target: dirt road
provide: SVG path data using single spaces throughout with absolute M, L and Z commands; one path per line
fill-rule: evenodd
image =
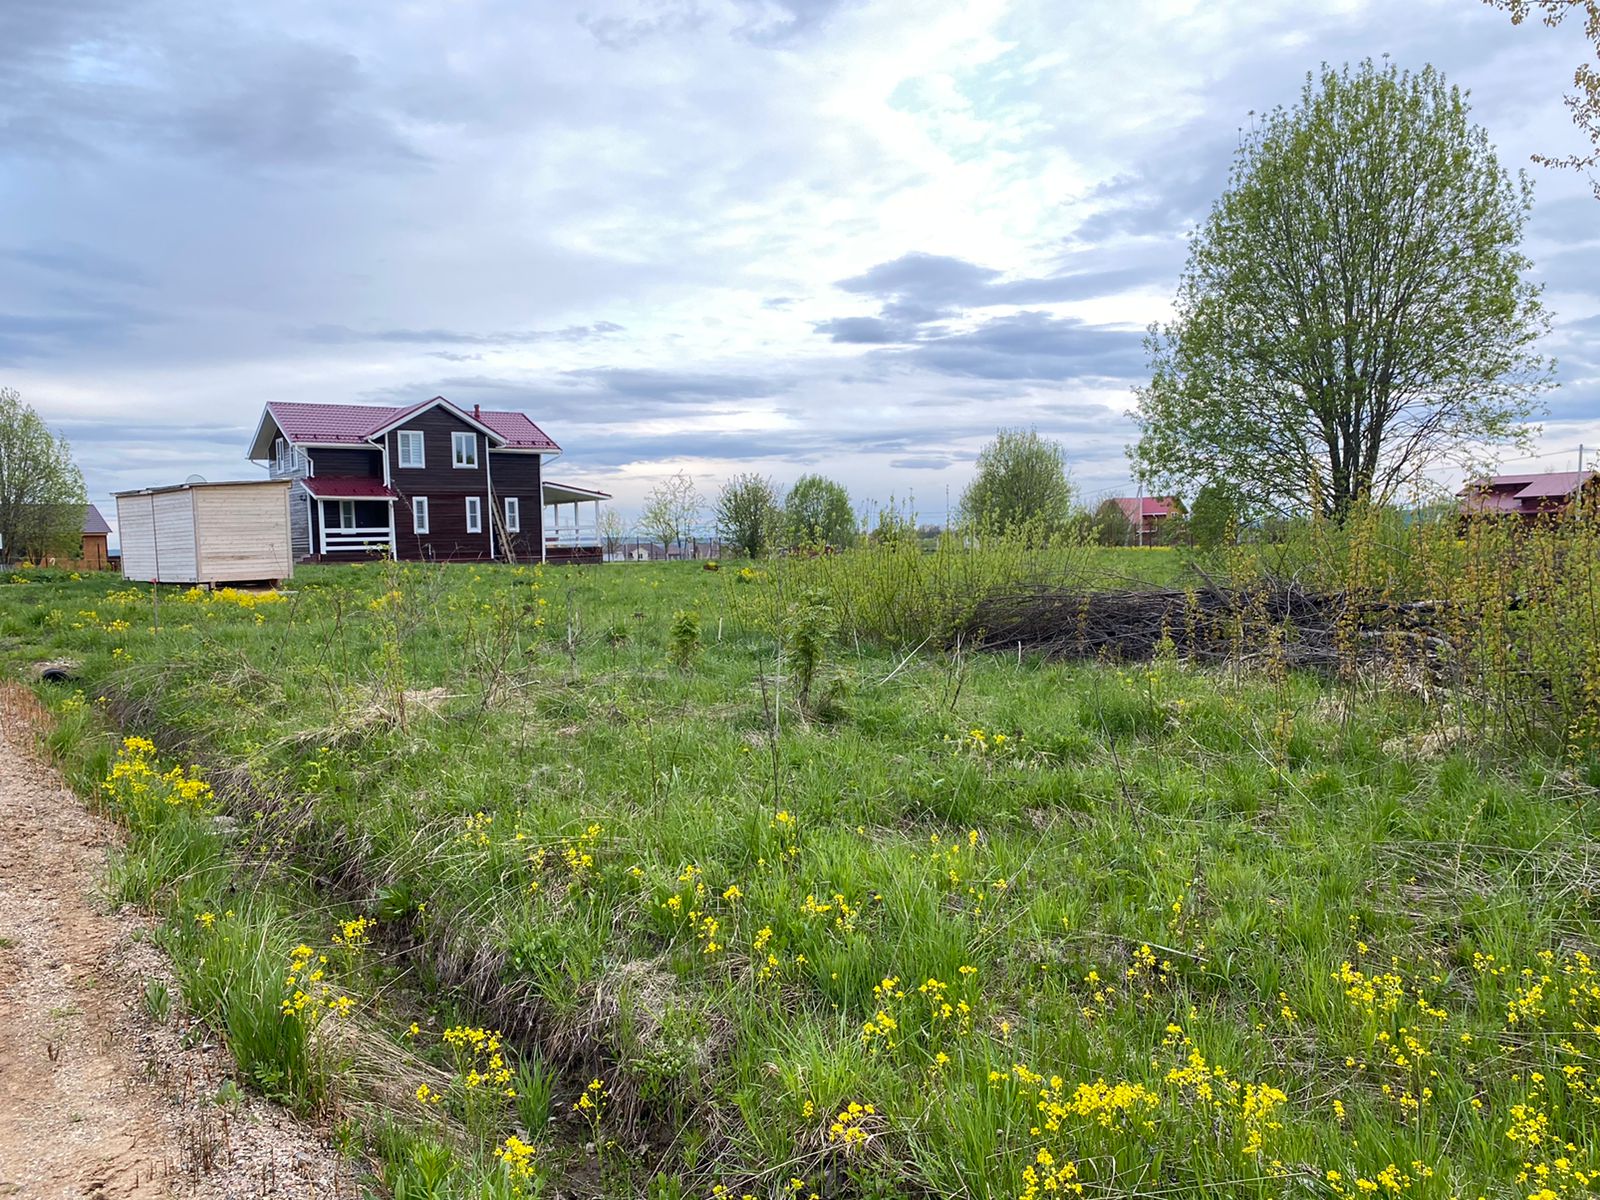
M 357 1196 L 354 1171 L 339 1161 L 314 1130 L 264 1101 L 217 1096 L 231 1066 L 227 1054 L 201 1027 L 188 1025 L 176 1014 L 178 992 L 167 962 L 145 937 L 145 923 L 133 912 L 113 912 L 99 893 L 108 853 L 118 838 L 114 825 L 90 813 L 34 751 L 34 733 L 44 715 L 27 689 L 0 681 L 0 1197 L 77 1198 Z M 171 994 L 174 1014 L 146 1003 L 146 990 Z

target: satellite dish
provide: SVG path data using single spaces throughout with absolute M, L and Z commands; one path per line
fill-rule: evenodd
M 207 482 L 203 475 L 197 474 L 190 474 L 186 479 L 184 484 L 188 485 L 203 484 Z

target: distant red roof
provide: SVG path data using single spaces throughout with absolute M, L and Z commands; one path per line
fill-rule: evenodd
M 540 450 L 559 452 L 560 447 L 522 412 L 480 410 L 469 412 L 442 398 L 436 397 L 413 405 L 397 406 L 274 401 L 267 404 L 266 409 L 285 437 L 294 443 L 363 444 L 376 433 L 412 412 L 439 401 L 464 417 L 476 420 L 506 440 L 503 448 Z
M 1465 511 L 1483 513 L 1503 512 L 1536 515 L 1557 509 L 1596 476 L 1594 471 L 1567 471 L 1530 474 L 1501 475 L 1470 481 L 1458 493 Z
M 378 479 L 354 477 L 307 477 L 300 480 L 310 494 L 319 499 L 398 499 L 398 493 Z
M 1114 499 L 1130 522 L 1145 518 L 1161 519 L 1172 515 L 1178 508 L 1177 498 L 1142 497 L 1119 497 Z

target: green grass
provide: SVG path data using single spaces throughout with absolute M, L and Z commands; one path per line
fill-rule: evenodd
M 1124 667 L 927 651 L 841 633 L 817 652 L 818 621 L 773 626 L 784 570 L 661 564 L 539 570 L 507 567 L 302 569 L 284 603 L 248 607 L 163 590 L 156 630 L 148 589 L 39 573 L 0 587 L 0 652 L 17 664 L 49 656 L 82 661 L 78 693 L 54 691 L 58 751 L 75 746 L 86 786 L 108 768 L 88 747 L 104 722 L 203 764 L 250 846 L 295 866 L 306 911 L 333 900 L 377 917 L 387 953 L 430 988 L 441 1012 L 477 1015 L 562 1072 L 543 1105 L 582 1139 L 577 1101 L 591 1078 L 603 1080 L 600 1172 L 578 1171 L 578 1190 L 708 1192 L 839 1195 L 1112 1193 L 1367 1194 L 1419 1196 L 1577 1194 L 1593 1162 L 1600 985 L 1580 953 L 1595 953 L 1595 796 L 1562 762 L 1466 740 L 1441 758 L 1421 752 L 1442 711 L 1380 684 L 1191 669 L 1170 661 Z M 259 921 L 198 831 L 173 826 L 113 872 L 120 895 L 237 912 L 275 964 L 294 945 L 282 899 Z M 390 1186 L 423 1194 L 451 1151 L 386 1133 Z M 1103 577 L 1175 578 L 1177 551 L 1091 551 L 1083 561 Z M 203 1008 L 248 1032 L 270 1016 L 228 1000 L 272 989 L 218 986 Z M 478 1128 L 484 1146 L 516 1127 L 514 1104 Z M 797 703 L 800 672 L 814 672 L 807 704 Z

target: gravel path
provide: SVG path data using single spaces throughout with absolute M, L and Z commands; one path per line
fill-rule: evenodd
M 145 922 L 131 910 L 113 912 L 99 896 L 108 852 L 118 839 L 115 826 L 91 813 L 34 750 L 34 733 L 46 717 L 27 689 L 0 681 L 0 1197 L 54 1198 L 259 1197 L 358 1197 L 357 1172 L 327 1148 L 325 1134 L 255 1097 L 219 1104 L 217 1091 L 230 1076 L 231 1059 L 204 1030 L 176 1015 L 178 990 L 164 956 L 149 942 Z M 150 980 L 162 980 L 173 998 L 174 1014 L 159 1022 L 146 1011 L 145 990 Z

